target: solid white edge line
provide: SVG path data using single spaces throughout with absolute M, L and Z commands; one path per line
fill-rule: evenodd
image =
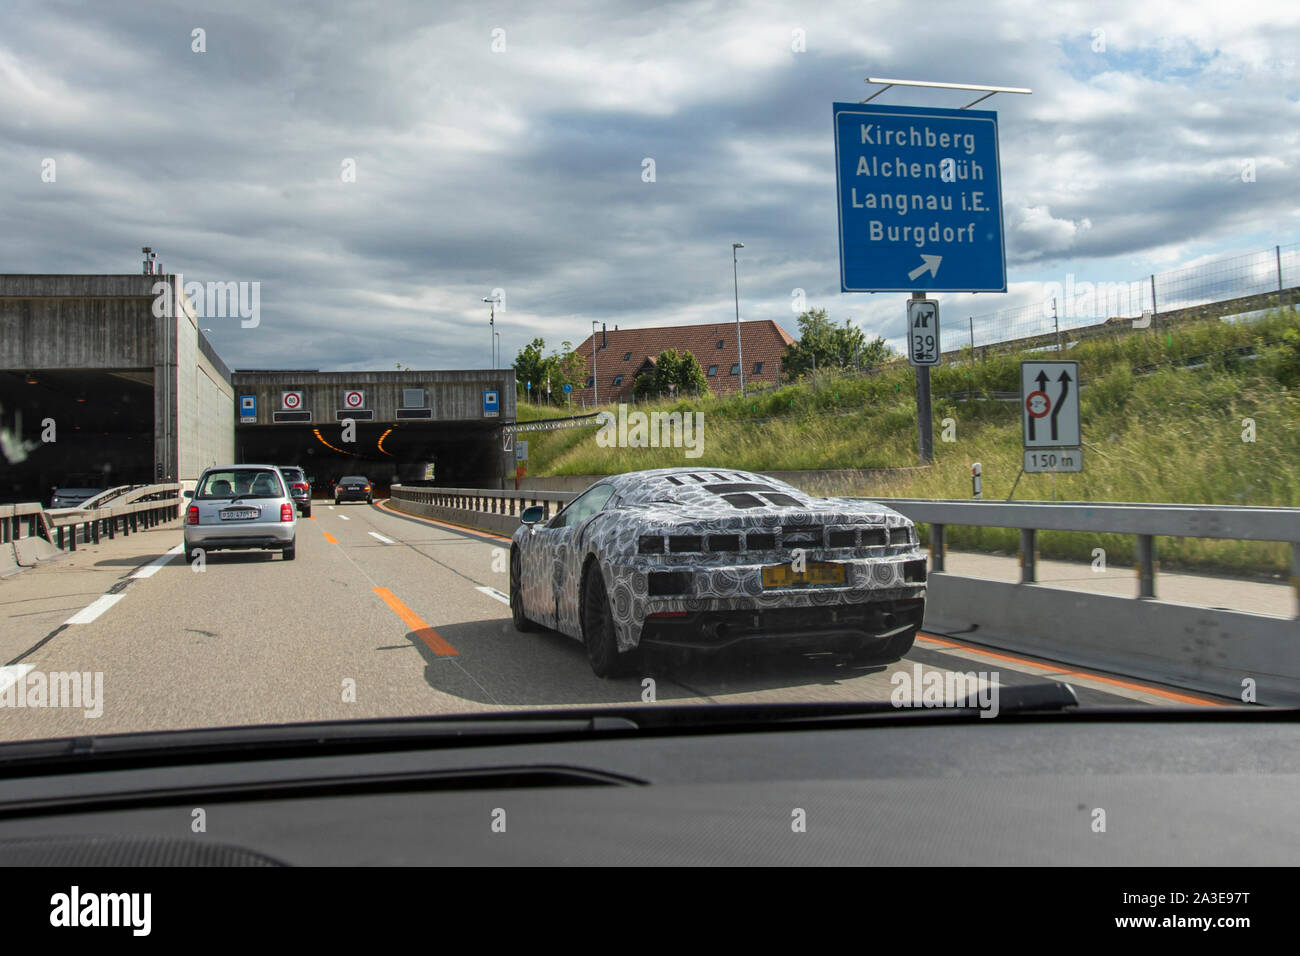
M 343 520 L 350 520 L 347 516 L 339 515 L 340 519 Z
M 395 544 L 394 540 L 393 540 L 373 531 L 369 531 L 368 534 L 386 544 Z
M 476 590 L 483 593 L 508 606 L 509 606 L 509 596 L 494 588 L 483 586 L 477 586 Z
M 141 568 L 130 576 L 134 579 L 145 579 L 151 577 L 176 556 L 184 552 L 184 543 L 177 545 L 163 555 Z
M 124 594 L 104 594 L 89 605 L 69 618 L 65 623 L 69 625 L 76 624 L 86 624 L 92 622 L 124 597 Z
M 27 664 L 0 666 L 0 694 L 4 693 L 11 686 L 22 679 L 34 669 L 34 665 Z

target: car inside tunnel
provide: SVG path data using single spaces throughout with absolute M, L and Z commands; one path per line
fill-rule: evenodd
M 154 469 L 154 393 L 152 369 L 111 371 L 0 371 L 0 500 L 6 503 L 36 501 L 49 505 L 53 488 L 76 476 L 94 477 L 103 487 L 151 481 Z
M 452 423 L 409 422 L 385 423 L 355 422 L 349 432 L 341 422 L 236 426 L 236 451 L 240 461 L 299 466 L 305 470 L 316 496 L 329 496 L 335 481 L 344 476 L 359 475 L 371 480 L 377 496 L 386 494 L 392 482 L 450 487 L 497 487 L 500 481 L 501 440 L 497 429 L 491 425 Z

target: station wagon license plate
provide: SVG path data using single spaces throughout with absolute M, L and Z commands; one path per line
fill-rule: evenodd
M 248 520 L 258 518 L 260 514 L 260 509 L 243 508 L 241 509 L 228 508 L 221 511 L 220 516 L 222 520 Z
M 802 571 L 795 571 L 792 565 L 780 565 L 764 567 L 762 571 L 762 583 L 764 588 L 777 588 L 812 585 L 842 585 L 845 581 L 845 570 L 842 564 L 827 562 L 808 562 Z

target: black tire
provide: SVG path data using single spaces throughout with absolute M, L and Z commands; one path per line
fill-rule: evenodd
M 303 517 L 311 518 L 311 509 L 310 504 L 304 508 L 302 513 Z
M 623 654 L 618 651 L 613 617 L 603 578 L 598 566 L 593 562 L 585 574 L 580 599 L 580 614 L 583 637 L 591 667 L 598 677 L 607 678 L 626 675 L 636 667 L 639 656 L 635 651 Z
M 341 502 L 340 501 L 336 496 L 335 501 L 335 506 L 339 506 Z
M 856 666 L 869 666 L 893 663 L 903 658 L 912 648 L 919 628 L 912 628 L 907 631 L 888 639 L 883 643 L 874 638 L 864 640 L 862 644 L 850 651 L 849 656 L 850 662 Z
M 513 549 L 511 554 L 509 588 L 509 602 L 515 629 L 520 632 L 533 632 L 541 629 L 538 625 L 526 617 L 523 611 L 520 589 L 521 581 L 521 556 L 518 549 Z
M 295 559 L 296 551 L 296 543 L 285 548 L 282 551 L 283 560 L 287 561 L 291 561 Z

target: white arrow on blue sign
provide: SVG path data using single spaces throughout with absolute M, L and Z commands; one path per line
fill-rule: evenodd
M 1006 292 L 1006 279 L 996 112 L 968 110 L 835 103 L 833 108 L 836 155 L 842 292 Z

